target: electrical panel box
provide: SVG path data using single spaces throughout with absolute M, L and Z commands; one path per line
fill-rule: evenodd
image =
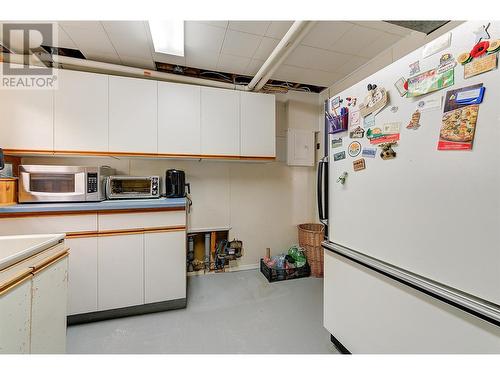
M 287 136 L 287 164 L 290 166 L 314 166 L 315 160 L 315 132 L 311 130 L 293 129 L 288 129 Z

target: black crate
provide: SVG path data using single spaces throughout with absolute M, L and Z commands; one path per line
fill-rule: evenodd
M 310 276 L 311 270 L 309 264 L 307 263 L 302 267 L 290 269 L 275 269 L 269 268 L 264 262 L 262 258 L 260 261 L 260 270 L 262 274 L 266 277 L 269 282 L 272 282 L 286 280 L 299 278 L 308 277 Z

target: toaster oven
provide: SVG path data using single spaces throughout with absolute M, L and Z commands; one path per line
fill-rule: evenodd
M 159 187 L 160 180 L 159 176 L 147 176 L 143 177 L 129 176 L 109 176 L 106 180 L 106 195 L 107 199 L 132 199 L 155 198 L 160 198 L 160 185 Z

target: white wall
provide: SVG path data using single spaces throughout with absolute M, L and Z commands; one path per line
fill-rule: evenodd
M 301 118 L 291 125 L 316 130 L 317 124 L 316 119 L 318 98 L 318 94 L 292 93 L 285 95 L 277 95 L 277 147 L 278 161 L 269 163 L 253 162 L 237 162 L 206 160 L 202 161 L 130 158 L 54 157 L 26 157 L 21 161 L 25 164 L 105 165 L 115 168 L 119 174 L 138 175 L 161 175 L 163 180 L 166 169 L 175 168 L 185 170 L 187 182 L 191 182 L 191 188 L 193 204 L 189 224 L 190 229 L 222 227 L 231 227 L 230 236 L 243 241 L 245 254 L 239 261 L 240 266 L 257 266 L 259 259 L 264 255 L 266 247 L 270 247 L 273 254 L 284 251 L 297 242 L 297 224 L 305 222 L 317 221 L 315 214 L 315 169 L 311 167 L 287 167 L 286 160 L 287 101 L 293 99 L 302 113 Z

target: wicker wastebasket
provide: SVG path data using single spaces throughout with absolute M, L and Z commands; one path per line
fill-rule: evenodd
M 311 275 L 315 277 L 323 277 L 323 251 L 321 244 L 324 238 L 324 225 L 312 223 L 298 224 L 298 231 L 299 245 L 305 249 L 307 260 L 311 268 Z

